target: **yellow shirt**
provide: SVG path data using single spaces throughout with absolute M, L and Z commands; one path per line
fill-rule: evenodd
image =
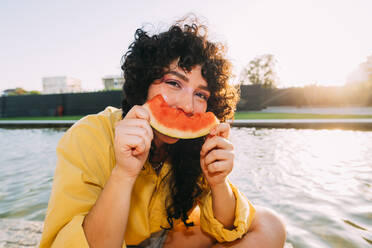
M 46 215 L 40 247 L 89 247 L 82 227 L 82 223 L 85 217 L 95 203 L 106 183 L 115 164 L 114 145 L 114 131 L 115 123 L 121 119 L 122 111 L 109 106 L 102 112 L 96 115 L 90 115 L 78 121 L 62 137 L 57 147 L 58 160 L 55 172 L 53 186 Z M 167 186 L 162 179 L 170 169 L 170 163 L 164 164 L 159 177 L 147 162 L 136 180 L 131 197 L 131 203 L 128 222 L 124 239 L 126 244 L 131 245 L 138 244 L 163 227 L 169 227 L 164 203 L 168 192 Z M 255 210 L 245 197 L 239 192 L 237 188 L 230 184 L 237 200 L 235 212 L 234 230 L 229 230 L 224 228 L 222 224 L 213 216 L 212 205 L 212 199 L 210 191 L 206 190 L 198 202 L 200 209 L 200 224 L 202 229 L 216 238 L 219 242 L 232 241 L 243 236 L 248 230 L 253 218 Z M 175 226 L 180 220 L 174 222 Z

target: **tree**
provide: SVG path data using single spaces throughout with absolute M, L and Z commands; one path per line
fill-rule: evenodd
M 23 95 L 27 94 L 27 91 L 22 88 L 18 87 L 16 88 L 10 92 L 9 91 L 9 95 Z
M 28 92 L 30 95 L 40 95 L 41 93 L 41 92 L 36 90 L 32 90 Z
M 277 73 L 275 69 L 277 62 L 273 54 L 265 54 L 264 55 L 258 56 L 249 62 L 247 66 L 243 69 L 240 75 L 240 80 L 239 80 L 241 84 L 248 84 L 261 85 L 265 88 L 275 88 L 279 82 L 279 77 L 278 79 Z
M 358 103 L 364 105 L 372 105 L 372 55 L 368 56 L 366 61 L 362 63 L 349 75 L 347 79 L 347 83 L 345 87 L 350 93 L 352 95 L 353 103 Z
M 349 75 L 347 80 L 347 84 L 353 84 L 360 85 L 363 87 L 371 88 L 372 90 L 372 55 L 371 55 L 369 56 L 368 56 L 366 61 L 362 63 Z

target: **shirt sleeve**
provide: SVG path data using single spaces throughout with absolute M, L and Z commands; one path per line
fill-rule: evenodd
M 229 184 L 232 190 L 236 200 L 234 227 L 232 230 L 224 228 L 224 225 L 215 218 L 213 213 L 212 202 L 212 196 L 210 191 L 200 200 L 199 204 L 201 212 L 200 215 L 200 221 L 201 229 L 206 232 L 213 236 L 219 242 L 230 242 L 240 238 L 247 233 L 250 226 L 254 217 L 255 210 L 251 203 L 247 199 L 234 185 L 229 182 Z
M 66 132 L 60 141 L 57 147 L 57 164 L 55 172 L 52 190 L 44 223 L 44 228 L 40 244 L 40 248 L 47 247 L 89 247 L 84 232 L 82 225 L 85 216 L 90 210 L 95 203 L 109 176 L 115 162 L 111 138 L 112 132 L 105 121 L 96 116 L 88 116 L 78 122 Z

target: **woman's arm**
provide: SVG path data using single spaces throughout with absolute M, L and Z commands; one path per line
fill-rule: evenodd
M 213 130 L 207 138 L 201 150 L 201 165 L 203 173 L 211 188 L 213 213 L 216 219 L 222 223 L 226 229 L 232 229 L 235 217 L 236 200 L 232 191 L 227 181 L 227 175 L 232 171 L 234 159 L 233 146 L 227 139 L 229 136 L 230 126 L 226 123 L 221 123 Z
M 90 247 L 120 247 L 122 246 L 128 218 L 132 188 L 133 188 L 134 180 L 125 176 L 120 170 L 120 169 L 117 165 L 113 170 L 111 175 L 96 203 L 85 218 L 83 224 L 83 228 Z
M 114 146 L 116 162 L 116 166 L 113 170 L 110 177 L 95 204 L 88 214 L 85 218 L 83 224 L 83 228 L 90 247 L 121 247 L 126 229 L 128 218 L 130 205 L 131 193 L 136 179 L 147 158 L 153 136 L 152 130 L 148 122 L 149 116 L 146 110 L 138 106 L 136 106 L 131 109 L 123 120 L 118 123 L 115 129 L 115 139 Z
M 225 182 L 221 184 L 213 186 L 211 189 L 212 197 L 212 204 L 214 216 L 218 220 L 223 224 L 226 229 L 233 229 L 233 225 L 235 218 L 236 199 L 235 198 L 231 188 L 230 188 L 226 179 Z

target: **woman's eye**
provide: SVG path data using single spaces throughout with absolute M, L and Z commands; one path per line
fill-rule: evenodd
M 208 100 L 208 96 L 206 94 L 198 92 L 199 93 L 196 93 L 197 96 L 202 99 L 206 101 Z
M 166 81 L 165 83 L 174 87 L 180 88 L 181 87 L 179 83 L 175 81 Z

